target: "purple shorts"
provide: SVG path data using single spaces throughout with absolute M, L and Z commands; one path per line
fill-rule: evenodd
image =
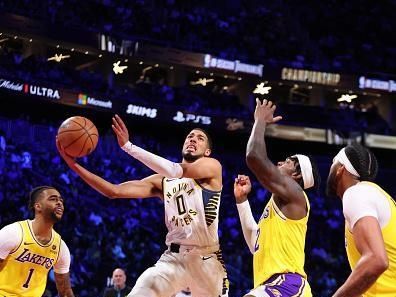
M 305 289 L 311 290 L 305 287 L 309 286 L 307 282 L 301 275 L 294 273 L 286 273 L 284 274 L 276 274 L 272 276 L 260 286 L 250 292 L 248 295 L 259 297 L 281 297 L 299 297 L 306 296 Z M 308 296 L 312 296 L 309 293 Z

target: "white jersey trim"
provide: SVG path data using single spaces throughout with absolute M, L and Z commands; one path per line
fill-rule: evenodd
M 347 189 L 344 194 L 342 199 L 343 207 L 343 211 L 347 224 L 348 229 L 351 231 L 358 220 L 364 217 L 369 216 L 376 218 L 382 230 L 387 225 L 391 217 L 391 210 L 388 199 L 384 195 L 379 189 L 369 184 L 363 183 L 361 182 Z

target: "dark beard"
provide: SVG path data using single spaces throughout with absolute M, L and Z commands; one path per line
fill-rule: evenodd
M 54 223 L 56 223 L 60 221 L 61 219 L 61 217 L 58 217 L 55 212 L 51 212 L 50 217 Z
M 337 197 L 336 189 L 336 185 L 335 176 L 333 175 L 329 175 L 327 180 L 326 191 L 326 196 L 331 197 Z
M 200 156 L 195 156 L 190 153 L 183 153 L 182 156 L 183 154 L 183 159 L 187 161 L 188 162 L 193 162 L 200 158 Z

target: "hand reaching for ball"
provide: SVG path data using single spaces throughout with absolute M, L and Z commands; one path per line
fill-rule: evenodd
M 122 147 L 129 141 L 129 133 L 127 128 L 123 120 L 116 114 L 112 119 L 113 125 L 112 123 L 112 128 L 114 132 L 116 135 L 119 146 Z
M 58 136 L 56 136 L 56 146 L 58 150 L 59 153 L 66 163 L 70 165 L 73 163 L 75 163 L 75 159 L 67 154 L 61 144 L 58 138 Z

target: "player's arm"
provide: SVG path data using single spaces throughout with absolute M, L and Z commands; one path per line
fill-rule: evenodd
M 255 251 L 255 245 L 257 238 L 258 225 L 257 224 L 253 217 L 249 202 L 247 197 L 251 190 L 251 183 L 249 177 L 244 175 L 238 175 L 234 182 L 234 194 L 241 223 L 243 234 L 250 251 L 253 254 Z
M 261 184 L 271 192 L 277 195 L 280 199 L 290 201 L 305 201 L 302 190 L 297 185 L 292 178 L 281 174 L 278 168 L 269 160 L 266 147 L 265 138 L 265 131 L 267 126 L 280 120 L 280 117 L 272 117 L 276 107 L 271 101 L 264 100 L 262 104 L 258 99 L 255 112 L 255 122 L 247 144 L 246 161 L 249 168 L 255 175 Z
M 60 274 L 56 273 L 54 273 L 55 277 L 55 281 L 59 296 L 62 297 L 74 297 L 74 294 L 71 287 L 70 277 L 69 273 Z
M 69 270 L 70 270 L 70 266 L 71 258 L 69 249 L 66 244 L 62 239 L 61 241 L 59 255 L 57 261 L 54 265 L 54 269 L 55 281 L 59 296 L 62 297 L 74 297 L 74 295 L 71 286 Z
M 212 177 L 221 176 L 221 164 L 216 159 L 210 158 L 201 158 L 195 162 L 183 164 L 173 162 L 145 150 L 129 142 L 129 133 L 125 124 L 119 116 L 117 114 L 113 119 L 113 123 L 112 128 L 117 137 L 118 142 L 121 148 L 130 155 L 141 162 L 154 171 L 169 178 L 178 178 L 185 177 L 199 179 L 214 178 Z
M 17 223 L 13 223 L 13 224 L 8 225 L 0 229 L 0 268 L 1 268 L 4 261 L 8 256 L 11 252 L 15 251 L 19 247 L 22 242 L 22 230 L 21 226 Z
M 199 179 L 214 178 L 221 175 L 222 167 L 219 161 L 213 158 L 208 157 L 204 157 L 197 160 L 191 163 L 179 163 L 183 170 L 182 176 L 188 178 Z
M 371 216 L 367 216 L 360 219 L 353 228 L 353 237 L 357 248 L 361 256 L 356 266 L 346 281 L 337 291 L 332 297 L 351 297 L 360 296 L 370 288 L 381 274 L 387 269 L 389 264 L 379 223 L 377 219 Z
M 123 150 L 130 155 L 141 162 L 148 167 L 157 173 L 169 178 L 179 178 L 183 176 L 183 168 L 177 163 L 168 160 L 164 158 L 150 152 L 133 144 L 129 140 L 129 132 L 125 124 L 121 118 L 117 115 L 115 115 L 112 120 L 113 121 L 112 128 L 117 138 L 118 143 Z
M 347 227 L 351 230 L 355 244 L 361 256 L 355 267 L 343 286 L 341 286 L 334 296 L 359 296 L 367 290 L 388 267 L 388 259 L 381 231 L 381 227 L 387 224 L 386 217 L 390 218 L 390 209 L 388 203 L 379 191 L 370 186 L 361 185 L 358 187 L 353 187 L 344 193 L 342 201 L 343 205 L 343 212 L 347 223 Z M 382 219 L 380 224 L 380 217 Z
M 88 170 L 82 166 L 73 158 L 67 155 L 60 146 L 57 140 L 57 147 L 60 154 L 70 168 L 77 174 L 89 185 L 94 189 L 103 195 L 110 198 L 139 198 L 158 197 L 162 198 L 162 176 L 156 174 L 143 179 L 130 181 L 119 184 L 114 184 L 109 182 Z

